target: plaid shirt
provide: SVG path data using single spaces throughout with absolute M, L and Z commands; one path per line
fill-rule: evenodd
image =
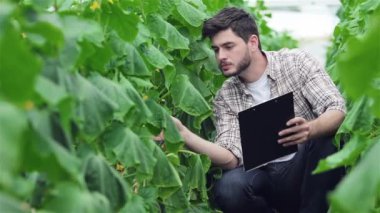
M 339 110 L 345 112 L 345 101 L 329 76 L 317 61 L 304 51 L 284 49 L 279 51 L 264 51 L 268 61 L 267 67 L 264 73 L 268 76 L 271 94 L 271 99 L 292 91 L 294 95 L 294 105 L 295 115 L 310 120 L 314 119 L 327 110 Z M 241 82 L 239 78 L 235 76 L 226 80 L 214 99 L 214 110 L 217 134 L 215 139 L 215 143 L 231 151 L 238 158 L 240 166 L 243 164 L 238 119 L 238 113 L 255 105 L 255 101 L 245 84 Z

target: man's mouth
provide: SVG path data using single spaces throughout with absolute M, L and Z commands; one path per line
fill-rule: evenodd
M 232 64 L 228 63 L 222 63 L 220 66 L 223 71 L 225 71 L 229 70 Z

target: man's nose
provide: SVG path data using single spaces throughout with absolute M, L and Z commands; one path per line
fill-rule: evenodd
M 226 52 L 221 49 L 218 51 L 217 58 L 219 62 L 220 60 L 220 62 L 227 59 L 227 55 Z

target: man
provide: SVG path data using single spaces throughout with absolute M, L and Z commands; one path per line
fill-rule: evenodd
M 327 192 L 333 188 L 339 180 L 342 174 L 340 169 L 317 175 L 311 175 L 319 160 L 331 154 L 336 151 L 332 143 L 331 138 L 343 121 L 345 113 L 345 105 L 344 100 L 330 78 L 319 64 L 309 54 L 298 50 L 262 51 L 257 27 L 253 18 L 243 10 L 235 8 L 226 8 L 210 19 L 205 21 L 203 28 L 203 36 L 210 38 L 216 59 L 223 74 L 229 78 L 218 92 L 214 101 L 217 135 L 214 143 L 204 140 L 190 131 L 177 119 L 173 118 L 187 146 L 194 151 L 208 155 L 214 164 L 223 168 L 224 172 L 222 177 L 215 185 L 215 201 L 223 212 L 271 212 L 275 209 L 281 212 L 327 212 L 328 207 L 326 199 Z M 251 171 L 245 172 L 242 167 L 243 163 L 238 120 L 238 112 L 291 91 L 294 93 L 294 108 L 296 117 L 287 122 L 287 128 L 279 132 L 280 138 L 278 142 L 284 146 L 298 145 L 298 152 L 294 155 Z

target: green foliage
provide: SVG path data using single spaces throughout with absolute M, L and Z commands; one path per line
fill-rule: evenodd
M 353 212 L 369 213 L 380 211 L 380 178 L 379 173 L 380 167 L 377 161 L 380 144 L 380 57 L 380 5 L 379 1 L 365 0 L 362 1 L 342 1 L 343 5 L 339 12 L 341 21 L 335 29 L 333 44 L 329 51 L 327 65 L 329 71 L 344 93 L 348 101 L 348 113 L 344 122 L 340 128 L 336 137 L 337 141 L 343 140 L 346 144 L 340 151 L 320 162 L 315 172 L 320 172 L 346 165 L 350 170 L 348 174 L 329 197 L 331 202 L 331 212 L 346 213 Z
M 272 31 L 266 24 L 266 19 L 270 16 L 261 0 L 255 8 L 249 8 L 243 1 L 157 0 L 123 0 L 55 1 L 28 0 L 24 1 L 0 1 L 0 205 L 2 210 L 12 212 L 37 211 L 50 212 L 207 212 L 214 211 L 209 203 L 205 177 L 211 165 L 209 158 L 185 149 L 183 141 L 169 115 L 177 116 L 192 129 L 211 141 L 214 130 L 211 114 L 211 100 L 225 79 L 218 69 L 208 42 L 201 39 L 200 31 L 202 22 L 224 6 L 235 5 L 243 7 L 255 14 L 261 26 L 263 45 L 267 49 L 277 49 L 283 46 L 293 47 L 296 43 L 289 36 Z M 160 144 L 153 141 L 153 136 L 159 134 L 162 129 L 165 133 L 165 143 Z

